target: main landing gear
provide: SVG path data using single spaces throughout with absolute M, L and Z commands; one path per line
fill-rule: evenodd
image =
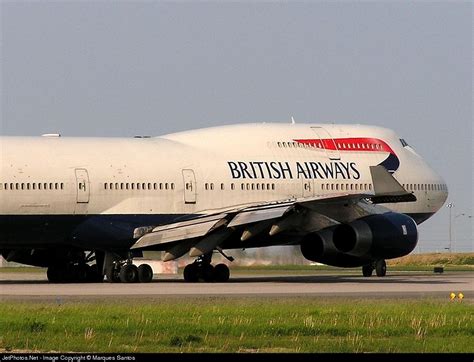
M 371 277 L 373 272 L 375 268 L 375 270 L 378 277 L 384 277 L 386 274 L 387 268 L 386 263 L 384 259 L 380 259 L 362 267 L 362 272 L 364 277 Z
M 183 272 L 184 280 L 187 282 L 197 282 L 201 280 L 205 282 L 226 282 L 229 280 L 230 274 L 229 268 L 224 264 L 218 264 L 215 266 L 211 265 L 212 253 L 213 252 L 200 256 L 196 261 L 190 264 L 186 265 Z M 230 260 L 234 260 L 230 257 L 226 257 Z
M 91 252 L 86 256 L 82 251 L 77 253 L 71 253 L 65 261 L 50 265 L 47 270 L 47 277 L 49 282 L 56 283 L 95 283 L 103 281 L 103 275 L 100 268 L 103 257 L 98 253 Z M 96 264 L 91 265 L 87 264 L 95 260 Z
M 133 264 L 133 260 L 131 256 L 123 260 L 119 255 L 112 253 L 106 253 L 105 267 L 105 274 L 108 281 L 114 283 L 122 282 L 123 283 L 148 283 L 152 281 L 153 277 L 153 271 L 150 265 L 144 264 L 137 266 Z

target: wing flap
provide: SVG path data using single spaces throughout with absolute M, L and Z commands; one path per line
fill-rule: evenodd
M 157 227 L 150 232 L 141 237 L 130 249 L 144 248 L 160 244 L 165 244 L 177 241 L 201 237 L 207 234 L 213 230 L 223 225 L 228 221 L 225 218 L 226 214 L 221 214 L 217 215 L 213 215 L 209 217 L 199 218 L 182 222 L 175 223 Z
M 268 208 L 249 210 L 251 211 L 244 211 L 239 213 L 229 222 L 228 227 L 235 227 L 243 225 L 277 218 L 282 216 L 294 205 L 290 204 L 290 205 Z

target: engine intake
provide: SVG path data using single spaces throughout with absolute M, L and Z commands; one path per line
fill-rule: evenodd
M 400 257 L 409 254 L 416 246 L 418 239 L 418 235 L 417 226 L 414 220 L 408 216 L 403 214 L 392 212 L 380 215 L 372 215 L 355 221 L 349 224 L 341 224 L 334 229 L 333 236 L 333 243 L 337 250 L 352 256 L 378 258 L 384 259 Z

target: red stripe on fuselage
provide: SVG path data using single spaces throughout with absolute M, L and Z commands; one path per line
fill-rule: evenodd
M 330 150 L 365 152 L 387 152 L 393 154 L 395 154 L 389 145 L 385 142 L 379 139 L 371 138 L 340 138 L 336 139 L 295 139 L 296 142 L 308 145 L 311 147 Z

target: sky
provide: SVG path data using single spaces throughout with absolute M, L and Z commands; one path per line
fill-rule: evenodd
M 289 122 L 292 115 L 297 122 L 370 124 L 391 128 L 410 143 L 447 182 L 450 191 L 453 251 L 474 251 L 473 236 L 473 157 L 472 28 L 473 8 L 471 2 L 408 2 L 376 1 L 350 2 L 178 2 L 137 1 L 0 1 L 0 90 L 1 94 L 0 135 L 39 135 L 45 133 L 60 133 L 65 136 L 111 136 L 158 135 L 189 129 L 236 123 L 261 122 Z M 449 246 L 449 209 L 445 207 L 420 227 L 420 242 L 415 252 L 442 251 Z

